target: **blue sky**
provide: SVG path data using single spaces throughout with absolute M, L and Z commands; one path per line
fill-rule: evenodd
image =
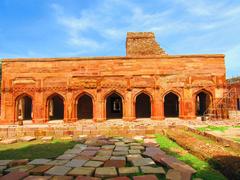
M 65 57 L 88 56 L 125 56 L 125 45 L 126 33 L 130 31 L 151 31 L 155 33 L 157 40 L 161 47 L 165 49 L 168 54 L 213 54 L 218 53 L 226 55 L 227 77 L 240 75 L 240 0 L 0 0 L 0 58 L 31 57 Z

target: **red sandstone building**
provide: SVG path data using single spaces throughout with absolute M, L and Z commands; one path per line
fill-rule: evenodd
M 178 117 L 184 119 L 193 119 L 204 114 L 211 107 L 222 98 L 226 88 L 225 66 L 224 61 L 224 55 L 220 54 L 202 55 L 169 55 L 157 44 L 153 33 L 128 33 L 126 43 L 126 56 L 102 57 L 60 58 L 35 58 L 3 59 L 2 64 L 1 124 L 12 124 L 22 120 L 32 120 L 33 123 L 43 123 L 57 119 L 62 119 L 66 122 L 72 122 L 84 119 L 92 119 L 97 122 L 109 119 L 120 118 L 131 121 L 137 118 L 150 118 L 153 120 L 162 120 L 167 117 Z

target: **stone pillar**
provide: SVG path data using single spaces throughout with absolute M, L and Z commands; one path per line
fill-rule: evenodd
M 153 99 L 151 103 L 151 111 L 152 109 L 151 115 L 151 119 L 154 120 L 163 120 L 164 118 L 164 112 L 163 114 L 164 110 L 163 112 L 164 107 L 162 97 L 160 95 L 159 89 L 157 89 L 156 88 L 155 93 L 153 97 Z
M 195 104 L 192 99 L 190 99 L 182 101 L 181 108 L 182 108 L 181 111 L 180 118 L 185 119 L 194 119 L 196 118 L 195 111 Z
M 196 118 L 195 111 L 195 98 L 193 98 L 192 91 L 191 89 L 184 88 L 184 97 L 181 98 L 180 103 L 180 108 L 181 108 L 179 117 L 183 119 L 194 119 Z
M 14 124 L 16 120 L 17 122 L 17 117 L 16 108 L 17 108 L 14 102 L 14 100 L 12 92 L 2 92 L 1 95 L 1 122 L 0 124 Z
M 64 122 L 73 122 L 74 120 L 72 115 L 74 111 L 73 102 L 74 101 L 72 97 L 72 92 L 70 92 L 68 91 L 66 95 L 66 98 L 64 102 Z
M 132 96 L 132 92 L 131 90 L 127 90 L 126 93 L 124 101 L 123 110 L 123 120 L 130 121 L 135 120 L 136 118 L 134 112 L 135 112 L 134 109 L 135 108 L 134 105 Z
M 102 98 L 102 93 L 101 89 L 97 89 L 96 103 L 95 101 L 94 105 L 95 103 L 95 107 L 94 109 L 95 113 L 93 113 L 95 117 L 93 119 L 98 122 L 102 122 L 102 121 L 106 120 L 106 113 L 105 100 L 103 96 Z
M 32 100 L 32 122 L 35 123 L 42 123 L 47 122 L 47 118 L 49 116 L 45 113 L 49 112 L 45 109 L 47 106 L 46 102 L 44 102 L 43 92 L 41 91 L 37 91 L 34 96 Z

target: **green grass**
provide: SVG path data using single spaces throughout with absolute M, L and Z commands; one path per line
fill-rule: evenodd
M 165 136 L 158 135 L 157 134 L 156 139 L 160 146 L 162 150 L 164 150 L 167 154 L 171 155 L 193 167 L 197 172 L 193 177 L 196 178 L 201 178 L 205 180 L 226 180 L 226 178 L 219 172 L 215 170 L 206 162 L 201 160 L 195 156 L 187 152 L 181 147 L 176 143 L 171 140 Z M 180 155 L 177 151 L 182 152 L 186 152 Z M 174 152 L 173 150 L 174 148 Z
M 78 144 L 76 142 L 60 140 L 54 140 L 50 142 L 45 142 L 38 140 L 30 142 L 20 142 L 13 144 L 5 145 L 1 144 L 0 147 L 0 159 L 4 160 L 5 159 L 30 159 L 30 160 L 38 158 L 54 158 L 64 153 L 67 149 L 71 148 L 76 144 Z
M 208 125 L 210 126 L 197 128 L 197 130 L 202 131 L 218 131 L 223 132 L 229 129 L 231 127 L 227 126 L 212 126 Z
M 233 138 L 234 141 L 240 142 L 240 138 Z
M 232 126 L 214 126 L 208 125 L 210 126 L 202 127 L 197 128 L 197 130 L 202 131 L 218 131 L 223 132 L 229 129 L 230 128 L 240 128 L 240 125 Z

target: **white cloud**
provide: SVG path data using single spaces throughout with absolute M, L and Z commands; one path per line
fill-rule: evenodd
M 238 73 L 235 75 L 240 75 L 240 44 L 239 44 L 232 47 L 227 51 L 226 51 L 225 55 L 226 53 L 226 65 L 228 72 L 227 70 L 227 75 L 230 76 L 231 76 L 235 73 Z M 231 72 L 232 71 L 234 72 Z
M 172 52 L 197 53 L 222 53 L 227 52 L 226 61 L 228 71 L 239 66 L 239 62 L 235 61 L 240 56 L 238 52 L 238 45 L 231 49 L 234 43 L 230 42 L 236 32 L 234 29 L 240 29 L 240 6 L 226 1 L 216 1 L 198 0 L 194 1 L 178 0 L 171 1 L 170 8 L 161 8 L 163 2 L 169 4 L 168 0 L 159 1 L 155 6 L 156 10 L 152 11 L 146 8 L 143 3 L 137 3 L 127 0 L 103 0 L 97 6 L 82 10 L 79 15 L 70 15 L 63 6 L 56 4 L 51 4 L 56 16 L 57 21 L 62 27 L 68 35 L 67 44 L 78 48 L 78 53 L 87 52 L 91 53 L 103 51 L 109 53 L 117 48 L 122 49 L 125 47 L 117 47 L 117 44 L 125 39 L 126 33 L 130 31 L 153 31 L 159 40 L 165 39 L 168 45 L 167 50 L 172 48 Z M 237 63 L 237 66 L 232 66 L 231 63 Z M 236 38 L 240 39 L 236 33 Z M 172 43 L 168 43 L 169 39 Z

